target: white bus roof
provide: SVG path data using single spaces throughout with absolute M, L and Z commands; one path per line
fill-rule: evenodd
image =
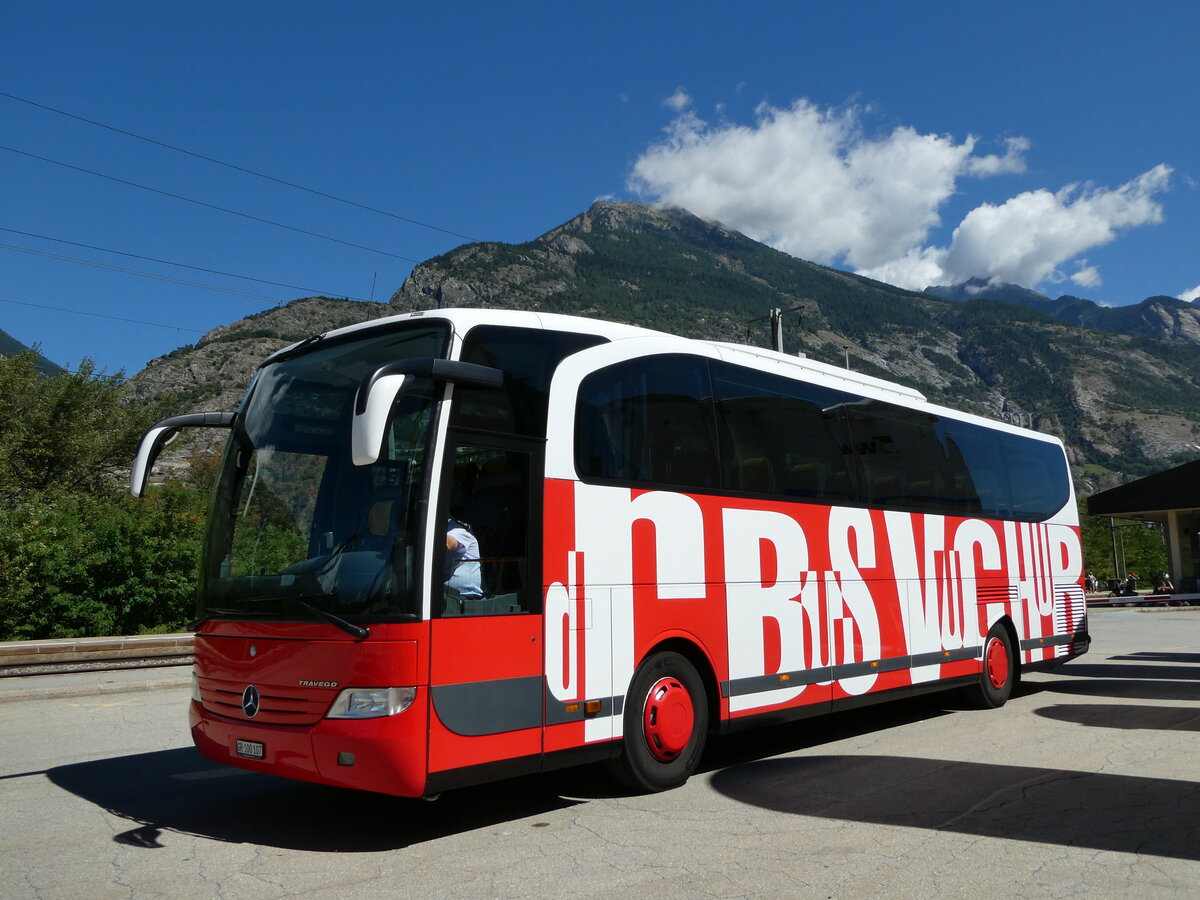
M 593 334 L 614 341 L 651 336 L 677 344 L 681 353 L 699 346 L 711 348 L 722 359 L 737 364 L 864 395 L 875 399 L 890 400 L 903 406 L 925 410 L 984 425 L 991 428 L 1057 442 L 1054 436 L 1022 428 L 1007 422 L 933 404 L 917 389 L 814 360 L 742 344 L 687 338 L 648 328 L 571 315 L 515 310 L 456 307 L 409 312 L 368 321 L 328 331 L 323 337 L 338 337 L 360 331 L 366 332 L 402 321 L 426 318 L 448 320 L 458 339 L 476 325 L 496 325 Z M 273 353 L 263 364 L 303 343 L 298 342 Z

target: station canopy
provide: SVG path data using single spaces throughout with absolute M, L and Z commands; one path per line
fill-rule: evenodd
M 1120 517 L 1142 517 L 1154 520 L 1165 518 L 1167 512 L 1200 508 L 1200 459 L 1093 495 L 1088 501 L 1088 512 L 1093 515 Z

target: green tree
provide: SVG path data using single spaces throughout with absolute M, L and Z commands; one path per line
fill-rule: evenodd
M 1156 523 L 1087 515 L 1085 505 L 1081 502 L 1080 517 L 1085 569 L 1100 578 L 1102 587 L 1108 579 L 1125 577 L 1129 572 L 1136 572 L 1140 577 L 1139 586 L 1152 588 L 1156 578 L 1168 569 L 1168 560 L 1162 530 Z
M 141 433 L 168 410 L 169 398 L 151 403 L 127 401 L 122 385 L 124 376 L 98 373 L 92 360 L 84 359 L 77 372 L 47 377 L 36 370 L 37 355 L 32 351 L 0 360 L 0 499 L 12 503 L 55 487 L 64 487 L 75 493 L 106 493 L 114 488 L 114 473 L 127 468 Z
M 0 640 L 121 634 L 186 627 L 193 606 L 199 545 L 206 495 L 179 485 L 154 488 L 142 503 L 128 496 L 123 479 L 142 431 L 167 412 L 168 399 L 150 403 L 127 399 L 120 375 L 99 374 L 87 359 L 77 373 L 48 376 L 37 371 L 33 352 L 0 360 Z

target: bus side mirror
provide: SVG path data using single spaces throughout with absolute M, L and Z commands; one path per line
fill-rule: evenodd
M 352 462 L 356 466 L 363 466 L 375 463 L 381 454 L 393 407 L 401 392 L 414 379 L 411 374 L 391 374 L 377 375 L 382 370 L 376 370 L 370 382 L 362 384 L 358 393 L 352 422 L 351 445 Z
M 159 421 L 146 431 L 139 444 L 130 476 L 130 493 L 135 497 L 142 497 L 147 483 L 152 466 L 163 448 L 174 439 L 182 428 L 197 427 L 231 428 L 236 414 L 231 412 L 209 412 L 170 417 Z
M 357 391 L 351 431 L 351 455 L 354 466 L 365 466 L 377 462 L 383 451 L 383 444 L 396 402 L 415 376 L 479 387 L 497 387 L 503 384 L 503 372 L 497 369 L 465 362 L 428 358 L 409 358 L 381 365 L 367 375 Z

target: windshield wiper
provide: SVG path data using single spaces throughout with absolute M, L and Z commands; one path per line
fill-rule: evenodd
M 284 350 L 271 357 L 268 357 L 269 362 L 274 364 L 293 357 L 305 352 L 311 347 L 325 338 L 325 333 L 318 333 L 304 339 L 293 346 L 289 349 Z
M 350 635 L 360 640 L 366 639 L 371 634 L 368 627 L 354 624 L 334 614 L 311 605 L 299 598 L 280 598 L 300 607 L 321 618 Z
M 276 602 L 288 603 L 299 607 L 360 640 L 370 637 L 370 628 L 354 624 L 334 614 L 311 605 L 305 601 L 305 595 L 299 596 L 276 596 L 245 598 L 241 602 L 249 604 Z M 242 614 L 252 616 L 261 616 L 270 614 L 248 610 L 233 610 L 212 608 L 210 611 L 220 614 Z M 328 594 L 318 596 L 308 595 L 308 599 L 321 599 L 334 595 Z

